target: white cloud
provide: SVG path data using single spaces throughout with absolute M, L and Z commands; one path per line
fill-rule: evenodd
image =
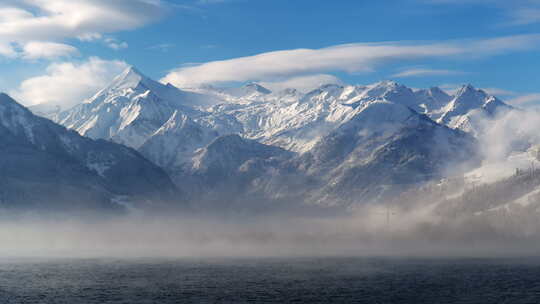
M 315 74 L 317 75 L 312 75 L 295 77 L 286 79 L 279 81 L 263 82 L 259 84 L 273 91 L 278 91 L 283 90 L 289 88 L 294 88 L 302 92 L 307 92 L 312 90 L 325 84 L 342 84 L 342 81 L 338 78 L 332 75 L 324 74 Z
M 23 19 L 32 18 L 33 16 L 31 13 L 25 10 L 15 7 L 0 7 L 0 22 L 5 23 L 17 22 L 19 20 Z
M 514 105 L 526 105 L 537 102 L 540 102 L 540 93 L 530 93 L 532 94 L 527 94 L 523 95 L 507 100 L 508 103 Z
M 461 74 L 464 72 L 458 71 L 439 69 L 430 69 L 418 68 L 414 68 L 412 69 L 408 69 L 398 73 L 397 73 L 391 76 L 393 77 L 400 78 L 412 77 L 433 76 L 437 76 L 454 75 Z
M 110 48 L 116 50 L 124 49 L 128 47 L 128 45 L 126 42 L 120 41 L 114 38 L 109 37 L 104 39 L 105 44 Z
M 45 74 L 27 79 L 22 82 L 18 88 L 10 93 L 15 98 L 25 105 L 33 105 L 43 103 L 57 104 L 66 107 L 72 106 L 81 102 L 85 99 L 90 97 L 106 85 L 118 74 L 128 66 L 125 62 L 119 61 L 109 61 L 93 57 L 86 61 L 79 63 L 66 62 L 62 63 L 54 63 L 49 65 Z
M 16 39 L 40 40 L 46 37 L 53 39 L 71 38 L 99 33 L 105 33 L 136 28 L 154 20 L 163 14 L 161 1 L 134 0 L 23 0 L 24 7 L 28 7 L 39 12 L 35 14 L 20 7 L 8 7 L 3 9 L 0 20 L 0 37 Z
M 8 43 L 4 43 L 0 41 L 0 56 L 8 57 L 9 58 L 13 58 L 17 57 L 18 54 L 17 53 L 13 47 L 13 46 Z
M 86 41 L 100 39 L 104 33 L 108 33 L 140 27 L 161 17 L 165 12 L 165 4 L 159 0 L 25 0 L 14 1 L 7 0 L 5 4 L 0 4 L 0 42 L 3 46 L 0 50 L 0 54 L 13 56 L 18 50 L 14 45 L 24 45 L 38 40 L 44 46 L 43 42 L 60 43 L 65 39 L 76 38 Z M 48 44 L 56 50 L 47 51 L 41 50 L 41 59 L 50 52 L 53 57 L 57 57 L 58 45 Z M 104 40 L 107 45 L 121 48 L 126 45 L 121 42 Z M 22 53 L 23 58 L 29 58 Z M 9 46 L 10 50 L 6 51 Z
M 264 53 L 252 56 L 209 62 L 193 66 L 183 66 L 172 71 L 161 80 L 182 87 L 188 87 L 206 83 L 213 83 L 239 81 L 261 81 L 284 77 L 290 77 L 331 71 L 360 72 L 370 71 L 378 65 L 386 62 L 453 57 L 462 58 L 470 58 L 490 56 L 513 51 L 525 50 L 537 47 L 540 43 L 540 35 L 519 35 L 488 39 L 441 42 L 408 42 L 360 43 L 340 45 L 319 49 L 301 49 L 287 50 Z
M 27 59 L 34 60 L 32 59 L 53 58 L 64 57 L 78 54 L 78 50 L 71 46 L 65 44 L 50 42 L 32 41 L 25 44 L 22 49 L 22 58 Z
M 516 9 L 510 11 L 511 16 L 512 20 L 511 20 L 510 24 L 515 25 L 523 25 L 532 24 L 540 22 L 540 7 L 526 7 L 522 8 Z
M 149 50 L 158 50 L 162 52 L 167 52 L 171 49 L 175 47 L 175 44 L 169 43 L 161 43 L 163 44 L 154 45 L 147 48 Z

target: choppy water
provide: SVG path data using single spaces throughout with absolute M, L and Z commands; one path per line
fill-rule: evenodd
M 0 260 L 0 303 L 171 303 L 504 303 L 540 303 L 540 261 L 534 260 L 429 259 L 337 258 L 262 258 L 258 259 L 210 259 L 156 260 L 150 259 L 128 260 L 99 259 L 77 260 Z

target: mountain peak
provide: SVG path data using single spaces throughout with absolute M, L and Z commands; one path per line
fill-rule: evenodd
M 457 92 L 454 97 L 454 98 L 457 103 L 461 103 L 474 104 L 478 106 L 483 105 L 484 101 L 490 96 L 485 92 L 476 88 L 470 84 L 466 84 L 461 87 Z
M 326 84 L 322 84 L 319 88 L 324 90 L 325 89 L 342 88 L 343 86 L 339 84 L 335 83 L 328 83 Z
M 254 91 L 260 93 L 264 94 L 268 94 L 272 93 L 270 90 L 264 87 L 257 83 L 251 82 L 253 83 L 249 83 L 244 86 L 245 89 Z
M 394 81 L 384 80 L 368 86 L 364 94 L 370 98 L 391 100 L 391 101 L 403 104 L 409 106 L 413 106 L 414 100 L 414 92 L 409 88 Z
M 134 88 L 138 86 L 142 82 L 149 82 L 150 80 L 134 67 L 129 65 L 122 73 L 115 77 L 109 88 Z
M 130 65 L 125 69 L 124 70 L 121 74 L 121 75 L 125 75 L 132 74 L 141 75 L 142 77 L 142 73 L 134 66 Z
M 441 94 L 448 95 L 445 91 L 440 88 L 436 86 L 432 87 L 431 87 L 427 90 L 432 94 Z
M 369 90 L 375 92 L 385 92 L 392 91 L 398 89 L 408 89 L 407 87 L 396 82 L 391 80 L 385 80 L 378 82 L 368 86 Z
M 437 121 L 444 124 L 449 124 L 451 120 L 459 116 L 467 115 L 471 110 L 479 109 L 483 108 L 490 97 L 487 93 L 482 90 L 476 88 L 470 84 L 466 84 L 461 87 L 453 97 L 453 99 L 445 108 L 445 112 Z M 496 107 L 495 103 L 493 107 Z
M 400 85 L 396 82 L 391 80 L 383 80 L 375 84 L 375 86 L 394 87 L 398 86 Z
M 171 85 L 166 85 L 156 81 L 146 76 L 133 66 L 128 66 L 123 72 L 118 75 L 104 88 L 98 92 L 91 98 L 85 101 L 85 104 L 106 102 L 121 97 L 127 97 L 127 100 L 132 100 L 136 97 L 141 98 L 146 98 L 150 95 L 150 98 L 158 98 L 169 102 L 176 103 L 186 98 L 186 93 Z
M 469 84 L 465 84 L 457 91 L 456 96 L 461 96 L 470 94 L 474 94 L 479 93 L 479 89 L 478 91 L 473 85 Z
M 21 110 L 26 110 L 26 108 L 13 99 L 13 98 L 6 93 L 2 92 L 0 92 L 0 106 L 3 107 L 8 107 L 12 108 L 13 107 L 17 108 Z
M 325 91 L 337 89 L 341 89 L 344 87 L 340 85 L 335 83 L 325 83 L 327 84 L 322 84 L 316 88 L 307 93 L 310 94 L 315 93 L 319 94 L 321 91 Z
M 137 92 L 137 94 L 142 94 L 149 90 L 153 92 L 164 90 L 170 88 L 149 78 L 144 75 L 133 66 L 129 66 L 114 78 L 108 85 L 98 92 L 92 97 L 84 101 L 85 104 L 100 102 L 109 98 L 112 96 L 124 96 L 130 92 Z

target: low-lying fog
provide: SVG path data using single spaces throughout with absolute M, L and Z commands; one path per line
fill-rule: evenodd
M 433 216 L 428 210 L 416 211 L 391 210 L 381 207 L 371 207 L 356 211 L 355 215 L 327 218 L 239 216 L 226 219 L 220 218 L 130 217 L 102 220 L 40 220 L 29 218 L 0 223 L 0 256 L 7 257 L 39 256 L 78 257 L 164 257 L 219 256 L 323 256 L 328 255 L 363 256 L 381 255 L 404 256 L 412 255 L 423 256 L 483 256 L 536 255 L 540 247 L 540 223 L 536 214 L 522 214 L 518 217 L 476 216 L 466 216 L 450 220 Z

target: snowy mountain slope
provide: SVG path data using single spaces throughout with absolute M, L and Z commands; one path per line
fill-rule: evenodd
M 477 90 L 470 85 L 465 85 L 457 91 L 456 95 L 453 98 L 442 110 L 442 115 L 437 121 L 444 124 L 450 123 L 453 118 L 467 114 L 469 111 L 482 108 L 487 102 L 490 97 L 485 92 L 481 90 Z
M 228 103 L 217 105 L 211 108 L 212 113 L 225 113 L 236 117 L 244 126 L 244 136 L 267 144 L 276 145 L 295 152 L 305 152 L 312 148 L 319 139 L 349 120 L 354 114 L 356 108 L 368 102 L 379 100 L 384 100 L 403 105 L 419 113 L 425 114 L 433 118 L 443 115 L 442 109 L 453 99 L 439 88 L 416 91 L 391 81 L 384 81 L 368 86 L 344 86 L 331 84 L 322 86 L 301 96 L 286 99 L 280 98 L 272 98 L 275 94 L 267 94 L 264 100 L 256 100 L 240 103 Z M 448 118 L 454 114 L 446 113 Z M 455 115 L 455 120 L 462 116 Z M 469 109 L 475 109 L 472 104 Z
M 451 171 L 461 172 L 460 164 L 467 162 L 475 163 L 476 159 L 475 140 L 467 134 L 438 124 L 404 105 L 383 100 L 366 101 L 352 110 L 349 120 L 316 141 L 313 147 L 305 153 L 276 157 L 269 153 L 256 161 L 245 156 L 245 151 L 259 151 L 263 146 L 266 152 L 271 146 L 257 145 L 258 149 L 249 149 L 256 141 L 247 141 L 237 136 L 227 136 L 217 139 L 208 147 L 198 152 L 191 167 L 175 178 L 194 185 L 189 187 L 204 195 L 213 195 L 215 202 L 229 203 L 230 200 L 249 201 L 249 198 L 292 206 L 303 205 L 322 207 L 351 207 L 357 204 L 381 201 L 408 189 L 432 180 L 441 178 Z M 193 176 L 200 176 L 195 181 Z
M 135 205 L 141 207 L 151 202 L 157 204 L 170 200 L 178 192 L 164 171 L 145 159 L 137 152 L 127 147 L 100 140 L 96 141 L 81 136 L 47 119 L 36 116 L 5 94 L 0 94 L 0 131 L 2 138 L 0 153 L 0 167 L 2 174 L 0 181 L 0 198 L 3 207 L 11 208 L 42 207 L 53 209 L 97 209 L 104 208 L 123 209 L 112 201 L 118 195 L 126 196 Z
M 85 102 L 59 114 L 54 120 L 59 123 L 78 132 L 82 135 L 92 138 L 112 139 L 116 142 L 124 144 L 134 148 L 139 148 L 152 133 L 164 124 L 176 110 L 189 112 L 193 115 L 197 115 L 197 111 L 186 106 L 180 102 L 182 96 L 179 91 L 171 86 L 165 86 L 143 76 L 133 68 L 128 68 L 107 87 Z
M 351 120 L 321 139 L 312 150 L 299 157 L 298 166 L 306 171 L 309 176 L 323 176 L 323 187 L 314 193 L 314 198 L 321 202 L 347 200 L 351 203 L 364 202 L 380 198 L 387 191 L 396 193 L 410 186 L 445 176 L 451 167 L 466 162 L 475 160 L 475 142 L 473 138 L 459 131 L 453 130 L 439 124 L 403 105 L 386 101 L 372 101 L 362 106 Z
M 53 120 L 85 136 L 95 139 L 106 139 L 140 150 L 146 156 L 156 163 L 165 167 L 174 163 L 181 162 L 184 155 L 188 160 L 195 150 L 203 147 L 220 134 L 229 134 L 242 131 L 241 127 L 233 118 L 223 114 L 210 115 L 195 108 L 213 104 L 216 100 L 211 97 L 189 92 L 184 92 L 170 85 L 164 85 L 147 78 L 131 66 L 121 74 L 109 85 L 87 101 L 57 115 Z M 177 142 L 184 144 L 176 155 Z
M 419 111 L 419 113 L 429 115 L 432 119 L 436 120 L 438 117 L 435 115 L 445 106 L 452 100 L 452 97 L 438 87 L 432 87 L 428 89 L 423 89 L 415 91 L 415 94 L 417 99 L 417 103 L 422 110 Z
M 310 149 L 316 140 L 346 120 L 349 114 L 354 111 L 353 107 L 343 104 L 338 98 L 343 88 L 338 86 L 332 87 L 327 86 L 311 92 L 300 98 L 287 101 L 279 100 L 258 101 L 242 104 L 221 104 L 210 109 L 214 113 L 224 113 L 235 117 L 244 127 L 244 136 L 267 144 L 274 145 L 296 152 L 304 152 Z
M 218 132 L 210 128 L 199 125 L 188 116 L 177 111 L 175 111 L 168 121 L 152 134 L 139 149 L 141 153 L 156 163 L 164 168 L 174 168 L 182 165 L 193 156 L 194 151 L 203 147 L 219 135 Z
M 181 170 L 177 170 L 173 176 L 174 179 L 180 181 L 197 205 L 208 203 L 217 203 L 214 207 L 224 207 L 229 204 L 244 200 L 253 203 L 254 193 L 259 190 L 256 184 L 259 178 L 266 180 L 274 174 L 284 162 L 293 157 L 293 153 L 277 147 L 265 145 L 255 141 L 246 139 L 236 135 L 225 135 L 217 138 L 204 148 L 197 151 L 191 162 L 185 164 Z M 262 195 L 259 199 L 269 198 Z
M 217 138 L 206 147 L 198 151 L 193 159 L 191 170 L 205 174 L 209 174 L 215 177 L 220 172 L 228 173 L 232 170 L 237 170 L 242 164 L 251 159 L 256 158 L 264 159 L 283 156 L 284 157 L 293 155 L 292 153 L 277 147 L 261 144 L 255 141 L 244 139 L 237 135 L 228 135 Z M 224 178 L 226 175 L 222 175 Z
M 493 96 L 489 95 L 482 90 L 476 89 L 469 84 L 462 87 L 456 94 L 448 104 L 433 114 L 427 114 L 439 123 L 447 125 L 452 128 L 458 128 L 467 132 L 472 132 L 475 134 L 479 132 L 475 127 L 478 123 L 478 120 L 494 116 L 499 111 L 509 110 L 513 108 Z

